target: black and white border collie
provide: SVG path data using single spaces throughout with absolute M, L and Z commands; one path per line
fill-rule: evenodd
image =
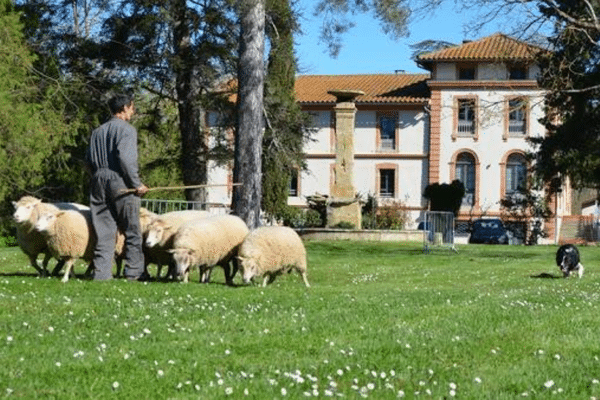
M 580 257 L 579 252 L 576 246 L 571 244 L 566 244 L 559 247 L 556 254 L 556 261 L 557 265 L 561 270 L 565 278 L 569 277 L 572 272 L 576 271 L 580 279 L 583 276 L 584 268 L 580 261 Z

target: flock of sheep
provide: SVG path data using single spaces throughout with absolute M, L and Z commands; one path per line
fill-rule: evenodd
M 232 215 L 222 215 L 214 216 L 205 211 L 189 210 L 156 214 L 142 207 L 140 211 L 140 224 L 144 240 L 145 269 L 150 263 L 157 266 L 157 278 L 161 277 L 162 266 L 169 267 L 166 277 L 187 282 L 190 270 L 198 267 L 201 283 L 209 283 L 212 269 L 217 265 L 224 269 L 226 283 L 232 285 L 237 269 L 241 271 L 243 282 L 248 284 L 255 278 L 263 278 L 262 286 L 273 281 L 277 275 L 295 269 L 301 276 L 306 286 L 310 286 L 307 279 L 306 252 L 302 241 L 295 231 L 287 227 L 278 226 L 260 227 L 250 231 L 242 219 Z M 17 227 L 17 242 L 24 253 L 29 257 L 31 265 L 43 276 L 49 276 L 47 268 L 50 259 L 54 258 L 58 261 L 51 275 L 58 275 L 65 266 L 62 282 L 68 282 L 74 262 L 80 259 L 92 263 L 96 239 L 92 226 L 90 210 L 87 206 L 74 203 L 47 203 L 31 196 L 25 196 L 13 203 L 15 210 L 13 217 Z M 117 277 L 121 275 L 125 243 L 123 235 L 119 231 L 115 238 L 115 257 Z M 43 265 L 39 266 L 37 259 L 39 254 L 44 254 Z M 94 267 L 90 264 L 88 272 Z

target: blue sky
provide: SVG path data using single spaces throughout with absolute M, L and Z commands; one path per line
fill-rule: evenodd
M 487 27 L 478 37 L 470 37 L 465 35 L 463 27 L 473 17 L 457 11 L 453 1 L 447 1 L 445 5 L 433 14 L 416 21 L 411 22 L 409 26 L 410 35 L 396 41 L 385 35 L 381 30 L 378 22 L 370 15 L 359 14 L 351 17 L 357 25 L 343 36 L 343 46 L 336 60 L 330 57 L 324 44 L 319 42 L 319 28 L 322 23 L 322 18 L 313 16 L 312 11 L 317 0 L 301 0 L 300 5 L 303 10 L 302 30 L 305 34 L 296 38 L 296 53 L 299 60 L 300 74 L 350 74 L 393 73 L 397 70 L 403 70 L 408 73 L 425 73 L 411 60 L 412 50 L 409 45 L 428 39 L 442 40 L 458 44 L 464 39 L 476 39 L 500 31 L 497 23 Z

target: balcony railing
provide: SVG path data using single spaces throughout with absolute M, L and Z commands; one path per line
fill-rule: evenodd
M 464 120 L 459 120 L 458 123 L 457 130 L 458 134 L 474 134 L 475 130 L 475 125 L 474 121 Z
M 510 120 L 509 123 L 509 134 L 513 134 L 515 135 L 519 134 L 523 135 L 526 133 L 525 130 L 525 121 L 519 120 Z
M 381 138 L 380 143 L 380 150 L 394 150 L 395 148 L 395 139 L 393 138 Z

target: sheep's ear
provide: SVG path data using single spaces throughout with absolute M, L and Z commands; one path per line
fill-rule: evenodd
M 11 202 L 13 206 L 14 207 L 16 208 L 17 206 L 17 202 L 14 201 Z
M 171 254 L 174 254 L 178 251 L 175 249 L 170 249 L 166 251 Z

